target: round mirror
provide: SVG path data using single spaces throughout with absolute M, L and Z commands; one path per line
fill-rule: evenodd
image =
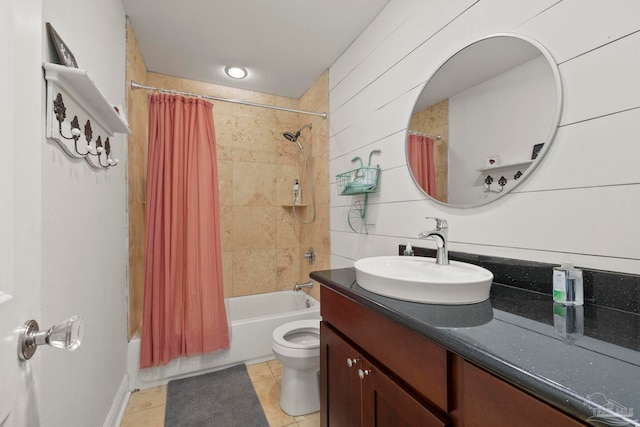
M 441 65 L 427 82 L 414 107 L 407 130 L 406 149 L 407 163 L 414 181 L 427 196 L 440 203 L 455 207 L 473 207 L 488 203 L 508 193 L 527 177 L 544 156 L 555 135 L 561 115 L 562 97 L 561 81 L 557 65 L 547 50 L 536 41 L 514 34 L 498 34 L 477 41 L 460 50 Z

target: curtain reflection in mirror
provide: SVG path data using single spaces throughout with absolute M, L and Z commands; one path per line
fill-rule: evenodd
M 415 179 L 418 184 L 426 191 L 429 196 L 436 198 L 435 164 L 434 155 L 434 149 L 435 139 L 427 136 L 410 132 L 408 136 L 408 142 L 407 146 L 409 163 Z

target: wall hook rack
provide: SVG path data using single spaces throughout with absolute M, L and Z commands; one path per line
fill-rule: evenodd
M 494 192 L 499 193 L 503 191 L 505 186 L 508 182 L 508 180 L 505 176 L 501 176 L 498 180 L 499 189 L 495 190 L 491 190 L 491 184 L 495 181 L 491 175 L 487 175 L 484 181 L 484 192 Z M 523 175 L 521 171 L 518 171 L 514 176 L 513 180 L 517 180 Z
M 130 133 L 127 123 L 102 94 L 85 70 L 63 66 L 46 62 L 43 66 L 47 83 L 47 116 L 46 137 L 55 141 L 70 158 L 84 158 L 93 168 L 104 169 L 117 165 L 120 161 L 112 156 L 111 138 L 117 133 Z M 86 121 L 84 125 L 84 133 L 81 129 L 80 118 Z M 73 117 L 70 121 L 66 121 L 68 110 Z M 94 141 L 94 134 L 98 136 Z
M 105 139 L 104 146 L 100 135 L 95 142 L 95 147 L 91 145 L 93 137 L 93 130 L 89 118 L 86 122 L 84 128 L 85 144 L 81 144 L 82 150 L 79 149 L 78 142 L 82 135 L 77 114 L 70 122 L 70 132 L 71 136 L 64 135 L 63 128 L 63 124 L 66 118 L 66 109 L 63 98 L 61 93 L 58 93 L 54 102 L 54 112 L 58 125 L 58 132 L 60 137 L 69 141 L 74 140 L 73 148 L 74 150 L 73 157 L 85 158 L 87 156 L 96 156 L 98 166 L 106 168 L 117 165 L 120 159 L 114 159 L 110 158 L 111 151 L 109 137 Z M 89 162 L 92 166 L 96 167 L 95 163 Z

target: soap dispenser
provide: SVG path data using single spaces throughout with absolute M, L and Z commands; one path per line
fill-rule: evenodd
M 566 305 L 583 305 L 583 281 L 582 270 L 575 268 L 571 263 L 563 263 L 562 265 L 553 268 L 553 298 L 554 302 Z
M 410 243 L 407 243 L 407 244 L 404 251 L 403 255 L 406 256 L 413 256 L 414 254 L 414 252 Z
M 301 203 L 301 188 L 299 184 L 299 180 L 297 178 L 293 187 L 293 204 L 296 205 L 300 205 Z

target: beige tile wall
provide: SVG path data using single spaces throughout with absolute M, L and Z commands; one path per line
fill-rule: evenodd
M 236 296 L 291 289 L 296 281 L 306 281 L 310 270 L 329 268 L 328 120 L 317 117 L 216 101 L 212 101 L 218 156 L 225 296 Z M 143 270 L 144 217 L 141 190 L 146 178 L 146 158 L 147 94 L 143 91 L 136 91 L 129 95 L 129 119 L 132 130 L 129 147 L 130 265 L 130 336 L 136 330 L 142 318 Z M 324 73 L 299 100 L 173 77 L 145 71 L 146 85 L 304 110 L 328 111 L 328 72 Z M 291 208 L 282 205 L 290 204 L 293 184 L 300 174 L 301 156 L 297 145 L 281 136 L 284 131 L 294 132 L 305 123 L 312 123 L 314 129 L 302 131 L 310 150 L 317 204 L 317 220 L 311 225 L 302 225 L 291 215 Z M 127 66 L 129 74 L 142 84 L 144 63 L 130 28 Z M 308 265 L 302 254 L 311 246 L 318 252 L 315 265 Z M 309 185 L 303 185 L 303 203 L 310 203 Z M 303 219 L 311 215 L 311 207 L 300 208 Z M 319 297 L 318 287 L 311 292 Z

